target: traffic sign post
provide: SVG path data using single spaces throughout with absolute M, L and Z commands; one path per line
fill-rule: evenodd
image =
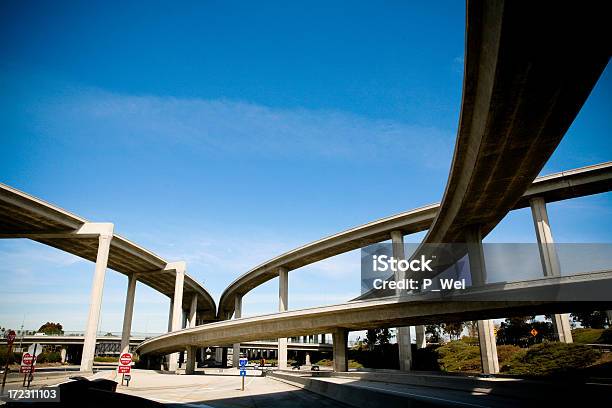
M 129 388 L 129 382 L 131 379 L 131 375 L 132 353 L 122 353 L 119 358 L 118 373 L 122 375 L 122 386 L 125 380 L 126 381 Z
M 14 330 L 9 330 L 6 335 L 7 345 L 7 351 L 6 362 L 5 366 L 0 394 L 4 394 L 5 387 L 7 375 L 9 368 L 9 361 L 13 351 L 13 344 L 16 337 L 16 334 Z
M 248 362 L 248 359 L 243 357 L 239 359 L 239 365 L 241 380 L 241 390 L 244 391 L 244 387 L 246 374 L 246 366 Z
M 27 387 L 28 389 L 33 379 L 37 357 L 37 356 L 42 353 L 42 347 L 38 343 L 34 343 L 29 347 L 27 352 L 22 355 L 21 367 L 20 372 L 24 374 L 23 386 L 26 386 L 26 379 L 27 381 Z

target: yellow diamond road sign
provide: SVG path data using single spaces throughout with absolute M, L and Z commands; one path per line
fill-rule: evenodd
M 538 333 L 538 332 L 534 327 L 530 332 L 533 337 L 535 337 Z

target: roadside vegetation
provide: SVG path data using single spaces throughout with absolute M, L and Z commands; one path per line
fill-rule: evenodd
M 600 311 L 573 313 L 571 319 L 574 326 L 583 326 L 572 329 L 573 343 L 559 343 L 551 321 L 538 319 L 533 316 L 522 316 L 507 318 L 496 327 L 497 351 L 501 375 L 533 376 L 612 376 L 612 352 L 606 352 L 605 347 L 601 349 L 596 345 L 612 345 L 612 331 L 605 312 Z M 452 322 L 438 325 L 426 325 L 428 347 L 419 350 L 412 344 L 413 370 L 452 372 L 477 373 L 481 372 L 481 365 L 477 326 L 476 322 Z M 365 338 L 359 341 L 349 352 L 350 359 L 367 368 L 398 368 L 398 347 L 396 343 L 391 343 L 392 334 L 387 330 L 368 330 Z M 331 361 L 323 360 L 320 365 L 331 365 Z

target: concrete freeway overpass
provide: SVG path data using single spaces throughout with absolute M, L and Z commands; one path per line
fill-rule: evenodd
M 96 262 L 88 325 L 84 341 L 83 370 L 91 369 L 105 272 L 107 266 L 129 276 L 121 349 L 128 348 L 136 280 L 140 281 L 172 298 L 168 334 L 146 341 L 138 349 L 145 355 L 190 350 L 189 369 L 193 368 L 194 346 L 215 342 L 220 345 L 264 338 L 279 337 L 279 364 L 286 364 L 286 336 L 334 332 L 335 370 L 346 370 L 346 338 L 348 329 L 399 325 L 400 362 L 410 361 L 405 349 L 410 340 L 403 325 L 456 317 L 486 319 L 508 313 L 528 310 L 562 312 L 570 306 L 579 308 L 587 303 L 470 301 L 442 302 L 397 298 L 359 300 L 336 306 L 288 312 L 288 271 L 372 243 L 392 239 L 397 257 L 403 257 L 403 235 L 428 229 L 424 242 L 468 242 L 476 245 L 476 252 L 469 254 L 471 263 L 476 266 L 471 278 L 478 285 L 469 291 L 484 290 L 493 295 L 535 290 L 540 284 L 558 291 L 584 284 L 597 290 L 599 283 L 609 284 L 609 272 L 590 273 L 576 277 L 560 277 L 545 203 L 610 191 L 610 162 L 535 179 L 568 129 L 610 59 L 606 48 L 584 53 L 581 41 L 590 41 L 592 33 L 588 26 L 565 24 L 581 12 L 580 7 L 559 8 L 562 19 L 551 18 L 549 6 L 507 2 L 468 1 L 464 84 L 458 135 L 451 170 L 442 202 L 376 221 L 299 248 L 254 268 L 231 284 L 222 295 L 218 312 L 212 298 L 202 286 L 187 274 L 185 262 L 170 262 L 115 234 L 113 224 L 90 222 L 8 186 L 0 185 L 0 238 L 29 238 Z M 545 278 L 535 281 L 513 282 L 502 288 L 487 286 L 481 241 L 510 210 L 529 206 L 532 210 Z M 279 275 L 279 314 L 241 319 L 242 296 L 254 287 Z M 496 373 L 494 338 L 490 321 L 478 320 L 484 372 Z M 566 318 L 560 315 L 554 318 L 560 337 L 567 334 Z M 182 330 L 182 310 L 188 310 L 189 329 Z M 195 325 L 219 319 L 230 319 L 232 314 L 238 320 Z M 312 321 L 308 328 L 299 322 L 305 315 Z M 177 368 L 174 354 L 169 363 L 169 370 Z M 238 335 L 227 336 L 223 331 L 231 327 Z
M 428 230 L 437 214 L 441 204 L 437 203 L 380 219 L 310 243 L 267 261 L 250 270 L 233 281 L 222 293 L 219 303 L 218 318 L 222 320 L 231 317 L 235 308 L 235 298 L 246 294 L 251 290 L 266 282 L 279 276 L 278 270 L 282 268 L 291 271 L 324 259 L 328 258 L 373 244 L 390 240 L 392 231 L 398 231 L 405 235 Z M 612 161 L 536 178 L 519 200 L 513 209 L 529 208 L 531 198 L 542 198 L 547 202 L 553 202 L 605 192 L 612 190 Z
M 529 203 L 532 210 L 543 270 L 548 285 L 564 285 L 553 244 L 543 191 L 530 196 L 528 189 L 567 131 L 607 64 L 610 55 L 606 46 L 595 47 L 590 53 L 583 52 L 584 43 L 597 44 L 600 33 L 584 19 L 586 7 L 560 5 L 554 8 L 538 3 L 469 1 L 467 11 L 465 63 L 461 111 L 457 140 L 448 182 L 440 207 L 430 206 L 400 215 L 413 221 L 416 230 L 429 229 L 423 243 L 468 243 L 474 248 L 469 254 L 473 283 L 477 286 L 486 286 L 486 270 L 481 240 L 515 207 Z M 290 330 L 283 318 L 300 312 L 287 312 L 288 270 L 367 244 L 369 239 L 392 239 L 396 257 L 403 257 L 403 235 L 414 231 L 397 227 L 393 230 L 373 233 L 368 237 L 358 237 L 350 231 L 337 237 L 337 244 L 323 249 L 326 239 L 298 249 L 257 267 L 232 283 L 220 300 L 219 319 L 229 319 L 233 308 L 235 318 L 241 318 L 242 295 L 263 282 L 279 275 L 279 314 L 260 317 L 259 324 L 269 329 L 259 332 L 258 336 L 286 335 Z M 220 322 L 187 331 L 168 334 L 144 343 L 139 349 L 144 353 L 190 346 L 195 342 L 204 341 L 224 327 Z M 493 326 L 490 320 L 478 320 L 483 370 L 487 373 L 498 372 Z M 346 371 L 346 331 L 348 323 L 342 318 L 331 318 L 329 324 L 301 330 L 334 330 L 335 369 Z M 389 308 L 400 303 L 406 309 L 410 304 L 396 300 L 372 300 L 335 306 L 340 309 L 362 308 L 362 315 L 382 301 Z M 249 318 L 226 324 L 244 335 L 233 337 L 234 341 L 249 340 Z M 399 327 L 400 365 L 410 359 L 405 348 L 409 343 L 409 331 Z M 568 342 L 569 326 L 566 315 L 555 315 L 554 322 L 561 339 Z M 500 310 L 492 303 L 485 306 L 475 305 L 474 316 L 490 317 L 490 310 Z M 370 313 L 369 325 L 359 324 L 360 328 L 392 324 L 379 321 Z M 466 303 L 448 302 L 449 315 Z M 316 321 L 329 310 L 320 308 L 309 319 Z M 610 190 L 609 180 L 603 182 L 600 192 Z M 506 314 L 513 310 L 511 304 L 502 302 Z M 601 274 L 591 284 L 595 290 L 597 279 L 607 279 Z M 345 237 L 352 234 L 356 237 L 353 242 Z M 536 304 L 524 305 L 518 306 L 538 308 Z M 379 222 L 392 226 L 388 219 Z M 408 323 L 398 319 L 397 324 Z M 555 200 L 553 193 L 548 199 Z
M 490 319 L 513 315 L 555 313 L 594 308 L 612 308 L 612 299 L 608 299 L 612 286 L 612 271 L 602 271 L 559 277 L 548 277 L 526 281 L 497 283 L 469 288 L 441 299 L 428 294 L 372 300 L 354 301 L 343 304 L 296 310 L 280 313 L 223 321 L 170 333 L 146 340 L 136 350 L 141 354 L 166 354 L 191 348 L 221 344 L 235 343 L 269 337 L 287 337 L 330 332 L 334 334 L 334 360 L 339 369 L 347 363 L 346 354 L 341 345 L 347 343 L 346 330 L 361 330 L 373 327 L 392 327 L 432 323 L 441 321 Z M 532 300 L 538 298 L 541 293 L 587 293 L 584 297 L 571 301 Z M 588 299 L 600 299 L 595 302 Z
M 136 284 L 138 281 L 171 298 L 171 307 L 168 330 L 177 330 L 183 327 L 183 310 L 188 311 L 188 318 L 190 327 L 216 318 L 216 306 L 212 297 L 204 287 L 186 272 L 186 262 L 169 262 L 138 245 L 114 233 L 114 225 L 110 223 L 97 223 L 86 220 L 52 204 L 0 183 L 0 238 L 28 238 L 83 258 L 95 263 L 95 270 L 81 364 L 82 371 L 91 371 L 95 349 L 105 275 L 107 266 L 129 277 L 124 318 L 121 349 L 127 351 L 130 333 Z

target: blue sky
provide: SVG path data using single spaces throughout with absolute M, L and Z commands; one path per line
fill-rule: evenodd
M 292 248 L 364 222 L 441 200 L 448 173 L 458 121 L 463 66 L 464 6 L 461 2 L 311 2 L 301 5 L 290 2 L 116 2 L 50 2 L 4 1 L 0 5 L 0 139 L 4 158 L 0 163 L 0 180 L 93 221 L 113 221 L 117 232 L 170 260 L 187 260 L 189 273 L 204 283 L 216 299 L 229 282 L 255 265 Z M 68 330 L 84 328 L 93 264 L 30 241 L 4 240 L 0 242 L 0 326 L 36 328 L 47 320 L 61 321 Z M 610 140 L 612 73 L 607 69 L 580 115 L 542 173 L 550 173 L 612 159 Z M 290 309 L 342 302 L 359 293 L 359 253 L 355 251 L 290 273 Z M 610 242 L 612 198 L 609 193 L 549 206 L 556 239 L 565 242 Z M 139 284 L 136 301 L 134 331 L 162 332 L 167 324 L 168 299 Z M 119 331 L 127 278 L 113 271 L 108 271 L 100 330 Z M 529 210 L 513 212 L 486 240 L 493 242 L 534 242 Z M 271 281 L 245 297 L 245 315 L 276 311 L 277 281 Z M 24 295 L 35 291 L 36 297 L 24 305 Z M 416 242 L 423 234 L 406 238 Z

